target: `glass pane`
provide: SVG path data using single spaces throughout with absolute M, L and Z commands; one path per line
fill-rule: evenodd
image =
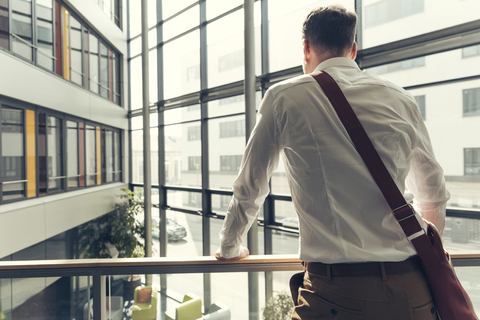
M 447 2 L 438 3 L 421 0 L 397 0 L 393 1 L 387 0 L 368 0 L 362 2 L 363 11 L 363 48 L 368 48 L 439 30 L 468 22 L 478 19 L 478 13 L 480 10 L 480 2 L 476 1 L 465 1 L 457 3 L 453 6 Z
M 355 6 L 353 0 L 333 0 L 335 1 L 325 0 L 321 1 L 317 0 L 301 0 L 297 1 L 281 0 L 269 2 L 268 14 L 269 32 L 269 71 L 272 72 L 292 67 L 301 65 L 303 57 L 301 41 L 301 30 L 303 22 L 311 10 L 316 7 L 334 4 L 339 4 L 354 12 Z
M 165 177 L 167 186 L 168 185 L 201 186 L 202 181 L 201 168 L 201 140 L 196 137 L 189 136 L 188 131 L 190 127 L 200 126 L 199 121 L 182 125 L 174 125 L 165 127 Z
M 74 17 L 70 15 L 70 48 L 71 70 L 71 79 L 73 82 L 83 86 L 83 79 L 82 56 L 82 37 L 81 25 Z
M 42 0 L 36 2 L 36 6 L 37 10 L 36 14 L 37 18 L 37 43 L 38 51 L 37 58 L 37 64 L 47 69 L 48 70 L 53 71 L 54 63 L 53 54 L 54 56 L 53 35 L 53 5 L 52 0 Z
M 144 172 L 143 155 L 143 131 L 141 130 L 131 131 L 132 147 L 132 183 L 143 183 L 144 179 L 144 175 L 143 170 Z
M 143 104 L 143 96 L 142 83 L 143 85 L 142 76 L 142 57 L 140 56 L 130 61 L 130 81 L 131 91 L 130 89 L 131 95 L 131 110 L 141 109 Z
M 167 251 L 167 257 L 197 257 L 203 255 L 202 248 L 202 218 L 201 216 L 184 213 L 172 210 L 166 210 L 167 220 L 167 232 L 168 236 Z
M 97 183 L 97 168 L 96 157 L 97 159 L 96 150 L 96 129 L 94 126 L 86 125 L 86 176 L 87 186 L 96 185 Z
M 121 156 L 122 158 L 121 149 L 122 151 L 121 144 L 120 133 L 118 132 L 114 132 L 114 156 L 115 164 L 114 162 L 115 174 L 115 181 L 121 181 L 122 179 L 122 169 Z
M 211 199 L 212 211 L 218 214 L 222 214 L 222 215 L 226 214 L 226 212 L 229 206 L 232 196 L 230 195 L 224 195 L 212 194 L 212 201 Z
M 282 224 L 282 226 L 291 228 L 298 229 L 298 220 L 296 212 L 292 202 L 290 201 L 275 201 L 275 221 Z
M 89 37 L 89 48 L 90 52 L 89 63 L 89 71 L 90 85 L 90 89 L 92 92 L 99 93 L 99 58 L 98 43 L 98 39 L 94 35 L 90 34 Z
M 163 48 L 164 52 L 164 61 L 169 63 L 164 63 L 164 95 L 166 99 L 182 95 L 200 90 L 200 36 L 199 31 L 194 31 L 172 42 L 165 44 Z
M 47 166 L 48 176 L 48 185 L 49 191 L 59 190 L 63 189 L 63 184 L 64 180 L 63 173 L 63 167 L 62 154 L 63 150 L 62 145 L 62 138 L 63 136 L 61 119 L 53 117 L 48 117 L 47 124 L 48 156 Z
M 278 168 L 273 172 L 271 179 L 271 192 L 275 194 L 286 195 L 290 195 L 290 191 L 286 175 L 285 166 L 284 168 L 283 156 L 280 157 L 282 158 L 279 162 Z
M 167 190 L 167 205 L 171 207 L 188 209 L 191 210 L 202 210 L 202 196 L 201 192 L 188 192 L 173 190 Z
M 24 135 L 24 111 L 10 108 L 3 107 L 1 111 L 2 113 L 2 168 L 1 172 L 3 185 L 2 186 L 3 200 L 17 199 L 25 197 L 25 182 L 17 182 L 23 180 L 25 176 Z
M 168 0 L 163 0 L 162 3 L 162 9 L 163 19 L 166 19 L 171 16 L 184 9 L 195 2 L 197 1 L 195 0 L 178 0 L 174 1 Z
M 8 6 L 9 2 L 8 0 L 0 0 L 0 47 L 2 47 L 8 50 L 9 48 L 9 25 L 8 21 L 9 19 L 9 10 Z
M 105 98 L 109 99 L 109 69 L 108 50 L 106 46 L 102 43 L 100 43 L 100 95 Z
M 220 0 L 210 0 L 206 2 L 207 16 L 207 20 L 209 20 L 230 10 L 238 6 L 243 4 L 243 0 L 232 0 L 228 1 Z
M 106 169 L 106 182 L 112 182 L 114 179 L 114 172 L 113 143 L 113 132 L 109 130 L 105 130 L 105 147 Z
M 33 314 L 44 319 L 57 319 L 57 314 L 70 315 L 73 309 L 77 315 L 77 320 L 84 311 L 88 311 L 89 296 L 93 291 L 91 277 L 52 277 L 50 278 L 24 278 L 0 279 L 0 300 L 1 310 L 0 314 L 4 320 L 17 319 L 28 319 Z M 85 312 L 86 320 L 89 313 Z
M 171 124 L 178 123 L 186 121 L 195 120 L 199 120 L 201 116 L 201 112 L 200 105 L 193 105 L 189 106 L 180 108 L 172 109 L 164 111 L 164 121 L 166 125 Z
M 208 104 L 208 115 L 210 118 L 220 116 L 239 113 L 245 113 L 245 99 L 244 95 L 237 95 L 239 96 L 234 96 L 217 100 L 209 101 Z M 256 94 L 256 108 L 258 109 L 262 99 L 261 92 L 258 91 Z
M 299 246 L 298 234 L 296 233 L 285 232 L 274 230 L 272 236 L 272 254 L 297 254 Z
M 12 31 L 13 35 L 12 40 L 12 51 L 27 59 L 28 60 L 32 60 L 32 14 L 31 1 L 25 0 L 12 0 Z
M 480 219 L 472 219 L 451 217 L 447 217 L 443 239 L 445 248 L 450 252 L 462 251 L 469 250 L 480 250 Z
M 129 29 L 130 27 L 130 37 L 134 37 L 141 33 L 141 1 L 130 1 L 129 4 L 128 12 L 130 16 Z
M 149 52 L 149 102 L 152 104 L 157 102 L 158 100 L 158 87 L 157 66 L 157 49 L 154 50 L 150 51 Z
M 209 87 L 215 87 L 224 84 L 244 79 L 244 13 L 242 9 L 212 23 L 207 25 L 207 35 L 208 47 L 207 51 L 208 61 L 208 83 Z
M 165 22 L 163 30 L 163 40 L 166 41 L 180 34 L 189 30 L 190 29 L 199 25 L 200 17 L 199 10 L 199 6 L 197 5 L 178 16 L 172 19 Z
M 67 188 L 75 188 L 79 186 L 79 179 L 78 146 L 78 122 L 68 121 L 66 122 L 67 126 Z
M 38 149 L 37 156 L 38 154 L 38 185 L 39 195 L 43 195 L 47 193 L 48 174 L 47 165 L 47 118 L 45 112 L 39 112 L 37 115 L 37 123 L 38 131 L 37 135 Z
M 209 163 L 210 187 L 215 188 L 231 189 L 234 181 L 238 174 L 245 146 L 245 119 L 244 115 L 235 116 L 211 120 L 209 122 Z

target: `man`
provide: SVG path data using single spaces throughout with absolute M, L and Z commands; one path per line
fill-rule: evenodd
M 379 189 L 357 152 L 331 104 L 313 77 L 307 74 L 320 70 L 329 73 L 339 85 L 400 190 L 408 202 L 413 200 L 419 214 L 418 218 L 424 228 L 422 217 L 431 221 L 443 232 L 446 200 L 450 197 L 445 187 L 442 169 L 435 159 L 427 131 L 414 98 L 401 88 L 376 76 L 360 70 L 354 60 L 357 48 L 355 43 L 356 15 L 339 6 L 314 9 L 302 24 L 304 67 L 305 74 L 272 86 L 267 92 L 260 107 L 256 126 L 247 145 L 239 174 L 233 186 L 234 193 L 221 233 L 221 248 L 215 253 L 218 260 L 233 260 L 248 257 L 248 250 L 240 245 L 269 191 L 268 181 L 282 154 L 293 202 L 299 219 L 300 258 L 306 266 L 303 287 L 299 290 L 298 305 L 294 310 L 292 319 L 361 319 L 378 320 L 436 319 L 436 312 L 414 248 L 406 238 Z

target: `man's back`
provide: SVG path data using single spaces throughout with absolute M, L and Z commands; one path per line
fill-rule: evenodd
M 300 235 L 300 258 L 304 261 L 320 261 L 326 263 L 365 261 L 402 261 L 416 253 L 405 237 L 378 188 L 350 140 L 349 136 L 322 90 L 311 76 L 305 75 L 281 83 L 271 88 L 263 108 L 273 108 L 272 115 L 276 125 L 277 141 L 282 151 L 293 200 L 299 217 Z M 321 63 L 316 70 L 325 70 L 337 81 L 397 184 L 402 193 L 405 189 L 405 181 L 409 172 L 411 158 L 420 156 L 431 158 L 433 153 L 424 124 L 413 97 L 397 86 L 360 70 L 352 60 L 347 58 L 334 58 Z M 442 181 L 441 168 L 435 165 L 427 173 L 438 180 L 437 188 Z M 430 197 L 430 190 L 412 190 L 420 200 L 424 197 Z M 414 172 L 416 177 L 423 174 L 422 170 Z

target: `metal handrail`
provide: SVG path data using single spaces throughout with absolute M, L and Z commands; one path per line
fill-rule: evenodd
M 28 182 L 28 180 L 18 180 L 16 181 L 8 181 L 0 182 L 1 184 L 6 185 L 10 184 L 21 183 Z
M 11 35 L 33 48 L 37 50 L 37 52 L 39 52 L 45 56 L 52 59 L 57 60 L 57 58 L 51 55 L 44 52 L 36 46 L 17 35 L 13 33 L 11 33 Z

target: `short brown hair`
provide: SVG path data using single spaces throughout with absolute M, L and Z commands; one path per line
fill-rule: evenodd
M 312 10 L 304 21 L 302 28 L 302 39 L 307 40 L 316 52 L 320 53 L 328 51 L 332 52 L 340 56 L 350 49 L 354 42 L 357 20 L 357 15 L 353 12 L 347 11 L 344 7 L 338 6 L 329 6 L 325 7 L 321 7 Z

